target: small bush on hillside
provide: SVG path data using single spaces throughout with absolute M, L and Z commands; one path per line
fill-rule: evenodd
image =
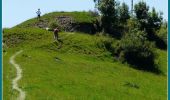
M 98 39 L 97 37 L 96 44 L 98 48 L 102 48 L 111 52 L 115 51 L 114 50 L 115 45 L 114 47 L 114 45 L 118 42 L 109 36 L 108 37 L 106 33 L 104 37 L 104 34 L 102 33 L 97 33 L 99 34 L 95 34 L 99 37 Z
M 107 50 L 112 50 L 111 44 L 112 46 L 112 40 L 111 39 L 101 38 L 97 41 L 97 45 L 99 48 L 103 48 Z
M 146 37 L 146 33 L 142 31 L 133 30 L 133 31 L 122 38 L 119 42 L 116 47 L 115 53 L 121 61 L 125 61 L 132 65 L 136 66 L 136 68 L 146 70 L 155 71 L 156 67 L 155 69 L 154 58 L 155 60 L 155 54 L 153 48 L 154 45 L 152 44 L 148 41 L 147 41 Z
M 58 28 L 61 32 L 62 28 L 57 21 L 51 21 L 48 26 L 50 29 L 51 30 L 55 30 L 53 29 Z

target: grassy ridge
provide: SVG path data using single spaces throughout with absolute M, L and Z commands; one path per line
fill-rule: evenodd
M 24 28 L 33 27 L 34 27 L 39 24 L 49 25 L 48 24 L 49 22 L 50 24 L 50 22 L 55 20 L 58 16 L 68 16 L 74 19 L 72 20 L 76 23 L 91 23 L 96 20 L 96 17 L 92 16 L 89 12 L 53 12 L 51 13 L 46 14 L 41 17 L 41 21 L 38 21 L 37 18 L 33 18 L 26 21 L 14 27 Z
M 9 63 L 9 57 L 17 51 L 22 49 L 25 51 L 16 58 L 16 62 L 20 64 L 23 71 L 23 78 L 20 80 L 19 85 L 26 92 L 26 96 L 27 100 L 47 100 L 45 99 L 73 100 L 77 99 L 80 100 L 84 99 L 89 100 L 93 99 L 96 100 L 105 100 L 109 99 L 124 100 L 165 100 L 167 96 L 167 51 L 157 50 L 158 54 L 158 58 L 157 61 L 164 75 L 157 75 L 153 73 L 143 71 L 134 69 L 130 67 L 126 64 L 122 64 L 116 61 L 112 56 L 111 52 L 107 50 L 106 44 L 111 42 L 113 44 L 119 40 L 114 40 L 107 36 L 90 35 L 81 33 L 64 33 L 66 32 L 59 33 L 59 37 L 63 42 L 62 48 L 58 49 L 59 43 L 55 43 L 53 40 L 53 33 L 42 29 L 32 28 L 28 29 L 18 28 L 14 28 L 12 29 L 6 29 L 4 35 L 4 40 L 7 45 L 4 49 L 3 62 L 4 66 L 3 70 L 4 92 L 4 99 L 6 100 L 16 98 L 17 94 L 18 93 L 11 89 L 11 81 L 15 76 L 15 70 Z M 15 38 L 21 42 L 15 42 L 11 39 Z

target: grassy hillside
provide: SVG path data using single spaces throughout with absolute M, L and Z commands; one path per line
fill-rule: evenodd
M 112 56 L 112 52 L 108 51 L 107 46 L 109 43 L 113 44 L 120 40 L 113 39 L 108 36 L 98 35 L 91 35 L 80 33 L 70 33 L 62 32 L 58 34 L 63 43 L 59 49 L 60 43 L 54 42 L 53 37 L 53 33 L 42 29 L 36 28 L 13 28 L 11 29 L 5 29 L 4 32 L 3 39 L 5 44 L 4 48 L 3 57 L 3 79 L 4 85 L 3 92 L 4 100 L 7 100 L 16 98 L 18 94 L 15 90 L 12 90 L 11 83 L 12 80 L 15 76 L 15 70 L 9 63 L 9 58 L 16 52 L 22 49 L 23 53 L 16 58 L 16 62 L 21 65 L 21 67 L 23 70 L 23 78 L 19 81 L 19 85 L 26 93 L 26 100 L 83 100 L 81 99 L 90 100 L 108 100 L 112 99 L 119 100 L 166 100 L 167 96 L 167 51 L 157 50 L 158 55 L 157 62 L 163 74 L 157 74 L 140 70 L 133 69 L 127 64 L 123 64 L 119 62 Z M 30 21 L 25 22 L 17 27 L 21 26 L 25 27 L 35 19 L 31 19 Z

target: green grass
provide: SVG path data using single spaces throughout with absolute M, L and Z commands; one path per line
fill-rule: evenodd
M 91 23 L 96 20 L 96 17 L 92 16 L 89 12 L 51 12 L 53 13 L 49 13 L 42 16 L 41 19 L 43 21 L 38 21 L 37 18 L 33 18 L 26 21 L 14 27 L 24 28 L 33 27 L 34 27 L 38 24 L 41 24 L 48 25 L 49 23 L 55 21 L 53 20 L 57 18 L 55 17 L 62 16 L 68 16 L 74 19 L 72 20 L 76 23 Z
M 26 29 L 15 28 L 11 29 L 6 29 L 4 35 L 4 41 L 8 41 L 8 47 L 3 48 L 7 53 L 3 55 L 3 75 L 4 87 L 3 92 L 4 100 L 8 100 L 12 98 L 12 100 L 17 97 L 17 92 L 11 89 L 11 81 L 15 76 L 15 70 L 9 63 L 9 59 L 11 55 L 20 50 L 24 50 L 23 53 L 17 56 L 16 61 L 20 65 L 23 70 L 23 78 L 19 81 L 19 85 L 26 93 L 26 100 L 114 100 L 166 100 L 167 96 L 167 51 L 157 50 L 158 54 L 157 61 L 163 74 L 158 75 L 154 73 L 138 70 L 132 68 L 126 64 L 122 64 L 114 59 L 103 43 L 103 41 L 107 42 L 111 41 L 114 43 L 119 40 L 114 40 L 109 37 L 103 36 L 91 35 L 80 33 L 59 33 L 60 38 L 63 42 L 62 48 L 58 49 L 59 43 L 54 43 L 53 38 L 53 33 L 40 29 Z M 20 42 L 15 42 L 11 41 L 11 37 L 18 38 L 16 37 L 20 36 Z M 42 34 L 41 36 L 38 34 Z

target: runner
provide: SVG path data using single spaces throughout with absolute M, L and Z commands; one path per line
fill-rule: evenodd
M 58 36 L 58 32 L 59 32 L 58 28 L 55 28 L 54 31 L 54 39 L 58 41 L 59 41 Z

